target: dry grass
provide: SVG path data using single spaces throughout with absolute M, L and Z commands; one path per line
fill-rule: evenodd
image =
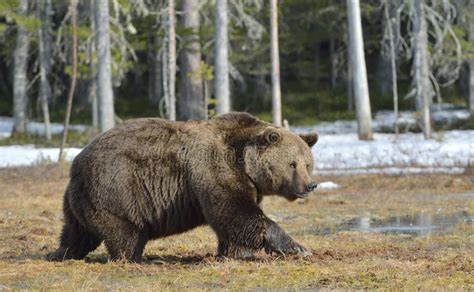
M 474 289 L 474 228 L 471 222 L 457 225 L 451 232 L 420 237 L 400 234 L 363 233 L 354 231 L 337 231 L 341 223 L 366 214 L 374 218 L 419 214 L 421 212 L 445 215 L 462 212 L 474 215 L 473 178 L 468 176 L 438 175 L 385 176 L 373 175 L 362 175 L 343 177 L 324 177 L 319 180 L 331 180 L 343 185 L 344 189 L 317 192 L 305 201 L 290 203 L 278 198 L 269 198 L 264 201 L 264 210 L 313 252 L 314 256 L 308 259 L 271 257 L 261 254 L 255 261 L 217 260 L 213 255 L 216 248 L 215 236 L 209 228 L 203 227 L 184 234 L 150 242 L 145 251 L 148 260 L 141 264 L 109 263 L 103 246 L 91 254 L 86 261 L 71 261 L 60 263 L 50 263 L 43 260 L 43 255 L 55 248 L 61 225 L 61 201 L 67 178 L 64 171 L 55 166 L 41 166 L 33 168 L 0 169 L 0 288 L 22 289 L 97 290 L 154 290 L 158 288 L 189 289 L 227 288 L 232 289 L 277 288 L 289 287 L 296 288 L 430 288 L 437 287 Z

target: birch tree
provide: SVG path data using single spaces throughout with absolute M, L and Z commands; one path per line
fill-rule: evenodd
M 468 26 L 468 40 L 471 45 L 471 53 L 470 57 L 468 61 L 469 71 L 469 96 L 468 100 L 469 100 L 468 104 L 469 110 L 474 115 L 474 48 L 472 48 L 474 45 L 474 1 L 469 1 L 468 8 L 471 13 L 467 16 Z
M 348 26 L 349 31 L 351 59 L 353 84 L 354 88 L 355 98 L 356 113 L 358 125 L 359 140 L 372 140 L 372 121 L 367 78 L 366 69 L 363 38 L 360 11 L 359 0 L 347 0 Z
M 95 14 L 96 34 L 97 56 L 98 61 L 97 80 L 97 94 L 99 106 L 99 128 L 100 132 L 104 132 L 114 127 L 115 123 L 114 102 L 112 83 L 112 75 L 110 45 L 109 18 L 109 1 L 95 0 Z
M 383 16 L 383 23 L 384 31 L 382 40 L 380 53 L 377 64 L 376 75 L 377 87 L 382 95 L 389 95 L 391 90 L 393 93 L 393 86 L 391 44 L 392 41 L 395 46 L 395 53 L 397 50 L 399 41 L 398 41 L 400 34 L 400 14 L 398 9 L 402 7 L 402 0 L 390 0 L 392 1 L 382 0 L 384 18 Z
M 168 94 L 169 100 L 167 109 L 168 119 L 172 121 L 176 121 L 176 92 L 175 88 L 176 78 L 176 44 L 175 21 L 175 5 L 174 0 L 168 0 L 168 33 L 167 37 L 168 41 L 168 75 L 169 73 L 168 82 L 169 82 L 168 89 Z
M 221 114 L 229 112 L 231 108 L 230 103 L 229 71 L 229 64 L 228 47 L 229 43 L 228 36 L 228 0 L 216 0 L 215 45 L 215 58 L 214 62 L 215 70 L 214 86 L 215 90 L 215 95 L 217 102 L 216 109 L 218 114 Z
M 62 163 L 63 157 L 63 150 L 66 144 L 70 119 L 71 112 L 72 108 L 72 103 L 74 95 L 77 78 L 77 23 L 77 0 L 70 0 L 69 11 L 71 16 L 72 36 L 72 69 L 71 80 L 68 95 L 66 111 L 62 138 L 61 141 L 58 161 Z
M 89 91 L 89 101 L 91 105 L 91 110 L 92 124 L 94 131 L 98 132 L 100 128 L 99 123 L 99 110 L 97 92 L 97 75 L 96 44 L 95 38 L 91 38 L 91 43 L 89 49 L 90 50 L 89 55 L 90 76 Z M 94 0 L 91 0 L 90 11 L 89 10 L 90 27 L 92 32 L 96 31 L 95 15 L 94 10 L 95 9 Z
M 397 22 L 395 17 L 389 13 L 389 9 L 390 1 L 386 0 L 384 2 L 384 13 L 386 25 L 386 29 L 388 36 L 389 48 L 390 54 L 391 81 L 392 89 L 393 101 L 395 121 L 394 124 L 396 136 L 397 138 L 399 133 L 398 120 L 398 98 L 397 75 L 396 58 L 395 45 L 396 41 L 394 31 L 394 26 L 397 26 Z
M 182 14 L 181 19 L 182 27 L 187 30 L 186 35 L 182 37 L 183 44 L 180 59 L 181 85 L 179 104 L 180 119 L 185 120 L 191 119 L 194 120 L 200 120 L 205 119 L 207 115 L 207 111 L 203 94 L 203 80 L 201 72 L 201 48 L 199 35 L 200 19 L 199 0 L 182 0 Z
M 416 92 L 416 109 L 422 113 L 422 124 L 424 135 L 426 139 L 431 139 L 432 135 L 431 124 L 431 116 L 430 107 L 432 96 L 431 86 L 429 76 L 428 41 L 428 33 L 427 24 L 425 16 L 425 0 L 419 0 L 414 2 L 414 38 L 415 40 L 413 69 L 414 73 Z
M 27 108 L 28 100 L 27 91 L 28 81 L 27 74 L 28 58 L 30 42 L 30 36 L 26 28 L 19 24 L 17 24 L 17 36 L 14 54 L 13 92 L 13 107 L 14 121 L 13 134 L 26 133 L 27 129 Z M 28 0 L 19 0 L 19 14 L 25 17 L 28 13 Z
M 52 48 L 51 23 L 52 5 L 51 0 L 38 0 L 37 5 L 37 16 L 42 22 L 38 29 L 39 65 L 40 71 L 40 81 L 39 98 L 41 105 L 43 116 L 43 120 L 45 128 L 45 134 L 47 141 L 51 141 L 51 130 L 49 110 L 49 102 L 52 93 L 50 84 L 48 80 L 49 74 L 51 70 L 51 65 L 52 55 L 51 57 Z
M 271 74 L 272 84 L 272 111 L 273 123 L 278 126 L 282 125 L 281 97 L 280 78 L 279 46 L 278 41 L 278 13 L 277 0 L 271 0 L 271 58 L 272 70 Z

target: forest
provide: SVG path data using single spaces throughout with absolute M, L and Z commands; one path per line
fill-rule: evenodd
M 101 132 L 122 120 L 135 117 L 151 116 L 182 120 L 205 119 L 230 110 L 249 112 L 270 121 L 280 112 L 275 120 L 286 120 L 291 125 L 309 125 L 324 121 L 355 118 L 361 77 L 366 70 L 365 111 L 374 114 L 380 110 L 413 111 L 424 117 L 423 105 L 447 104 L 474 111 L 473 43 L 474 37 L 474 2 L 466 0 L 362 0 L 356 11 L 341 0 L 280 0 L 272 13 L 272 1 L 255 0 L 203 1 L 118 0 L 106 1 L 5 0 L 0 2 L 0 116 L 14 116 L 14 133 L 25 132 L 27 121 L 64 122 L 68 97 L 73 78 L 75 85 L 71 117 L 72 123 L 88 124 Z M 363 31 L 358 35 L 348 20 L 353 12 L 358 13 Z M 364 39 L 361 57 L 351 45 L 351 36 Z M 278 69 L 272 61 L 277 53 Z M 272 78 L 278 73 L 278 83 Z M 276 38 L 271 36 L 275 27 Z
M 22 0 L 0 0 L 0 290 L 146 290 L 342 290 L 474 290 L 474 0 Z

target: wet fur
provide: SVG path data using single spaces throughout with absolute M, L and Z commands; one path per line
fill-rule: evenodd
M 209 224 L 218 235 L 218 255 L 237 258 L 252 256 L 253 252 L 264 248 L 267 252 L 292 253 L 308 253 L 305 249 L 288 236 L 278 225 L 266 217 L 258 205 L 265 193 L 258 185 L 245 170 L 245 150 L 250 146 L 272 147 L 261 140 L 261 133 L 271 125 L 245 113 L 230 113 L 209 121 L 195 122 L 170 122 L 162 119 L 150 118 L 130 120 L 96 138 L 75 159 L 71 167 L 70 181 L 64 196 L 63 210 L 65 220 L 58 249 L 47 256 L 48 260 L 82 259 L 103 241 L 112 260 L 123 259 L 140 262 L 146 241 L 183 232 L 204 224 Z

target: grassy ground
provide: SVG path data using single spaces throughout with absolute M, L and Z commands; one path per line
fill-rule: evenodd
M 0 288 L 25 289 L 50 289 L 69 290 L 88 289 L 101 290 L 106 289 L 123 290 L 127 289 L 154 290 L 158 288 L 191 289 L 224 288 L 232 289 L 285 288 L 426 288 L 441 287 L 474 289 L 474 228 L 472 220 L 457 225 L 446 232 L 420 236 L 407 234 L 369 233 L 355 231 L 343 227 L 345 222 L 352 222 L 361 215 L 380 220 L 397 216 L 416 216 L 421 213 L 439 216 L 458 214 L 474 214 L 474 177 L 466 175 L 412 175 L 403 177 L 370 175 L 317 178 L 336 182 L 346 187 L 339 190 L 319 191 L 304 201 L 290 203 L 278 198 L 267 198 L 264 202 L 264 211 L 277 221 L 300 242 L 314 252 L 309 259 L 269 257 L 261 253 L 255 261 L 219 260 L 213 256 L 216 249 L 215 236 L 209 228 L 203 227 L 184 234 L 150 242 L 145 251 L 147 259 L 143 264 L 107 263 L 107 254 L 102 246 L 88 257 L 87 261 L 71 261 L 60 263 L 45 262 L 42 257 L 57 246 L 57 239 L 61 226 L 61 200 L 67 181 L 66 170 L 53 166 L 41 166 L 34 168 L 0 169 Z

